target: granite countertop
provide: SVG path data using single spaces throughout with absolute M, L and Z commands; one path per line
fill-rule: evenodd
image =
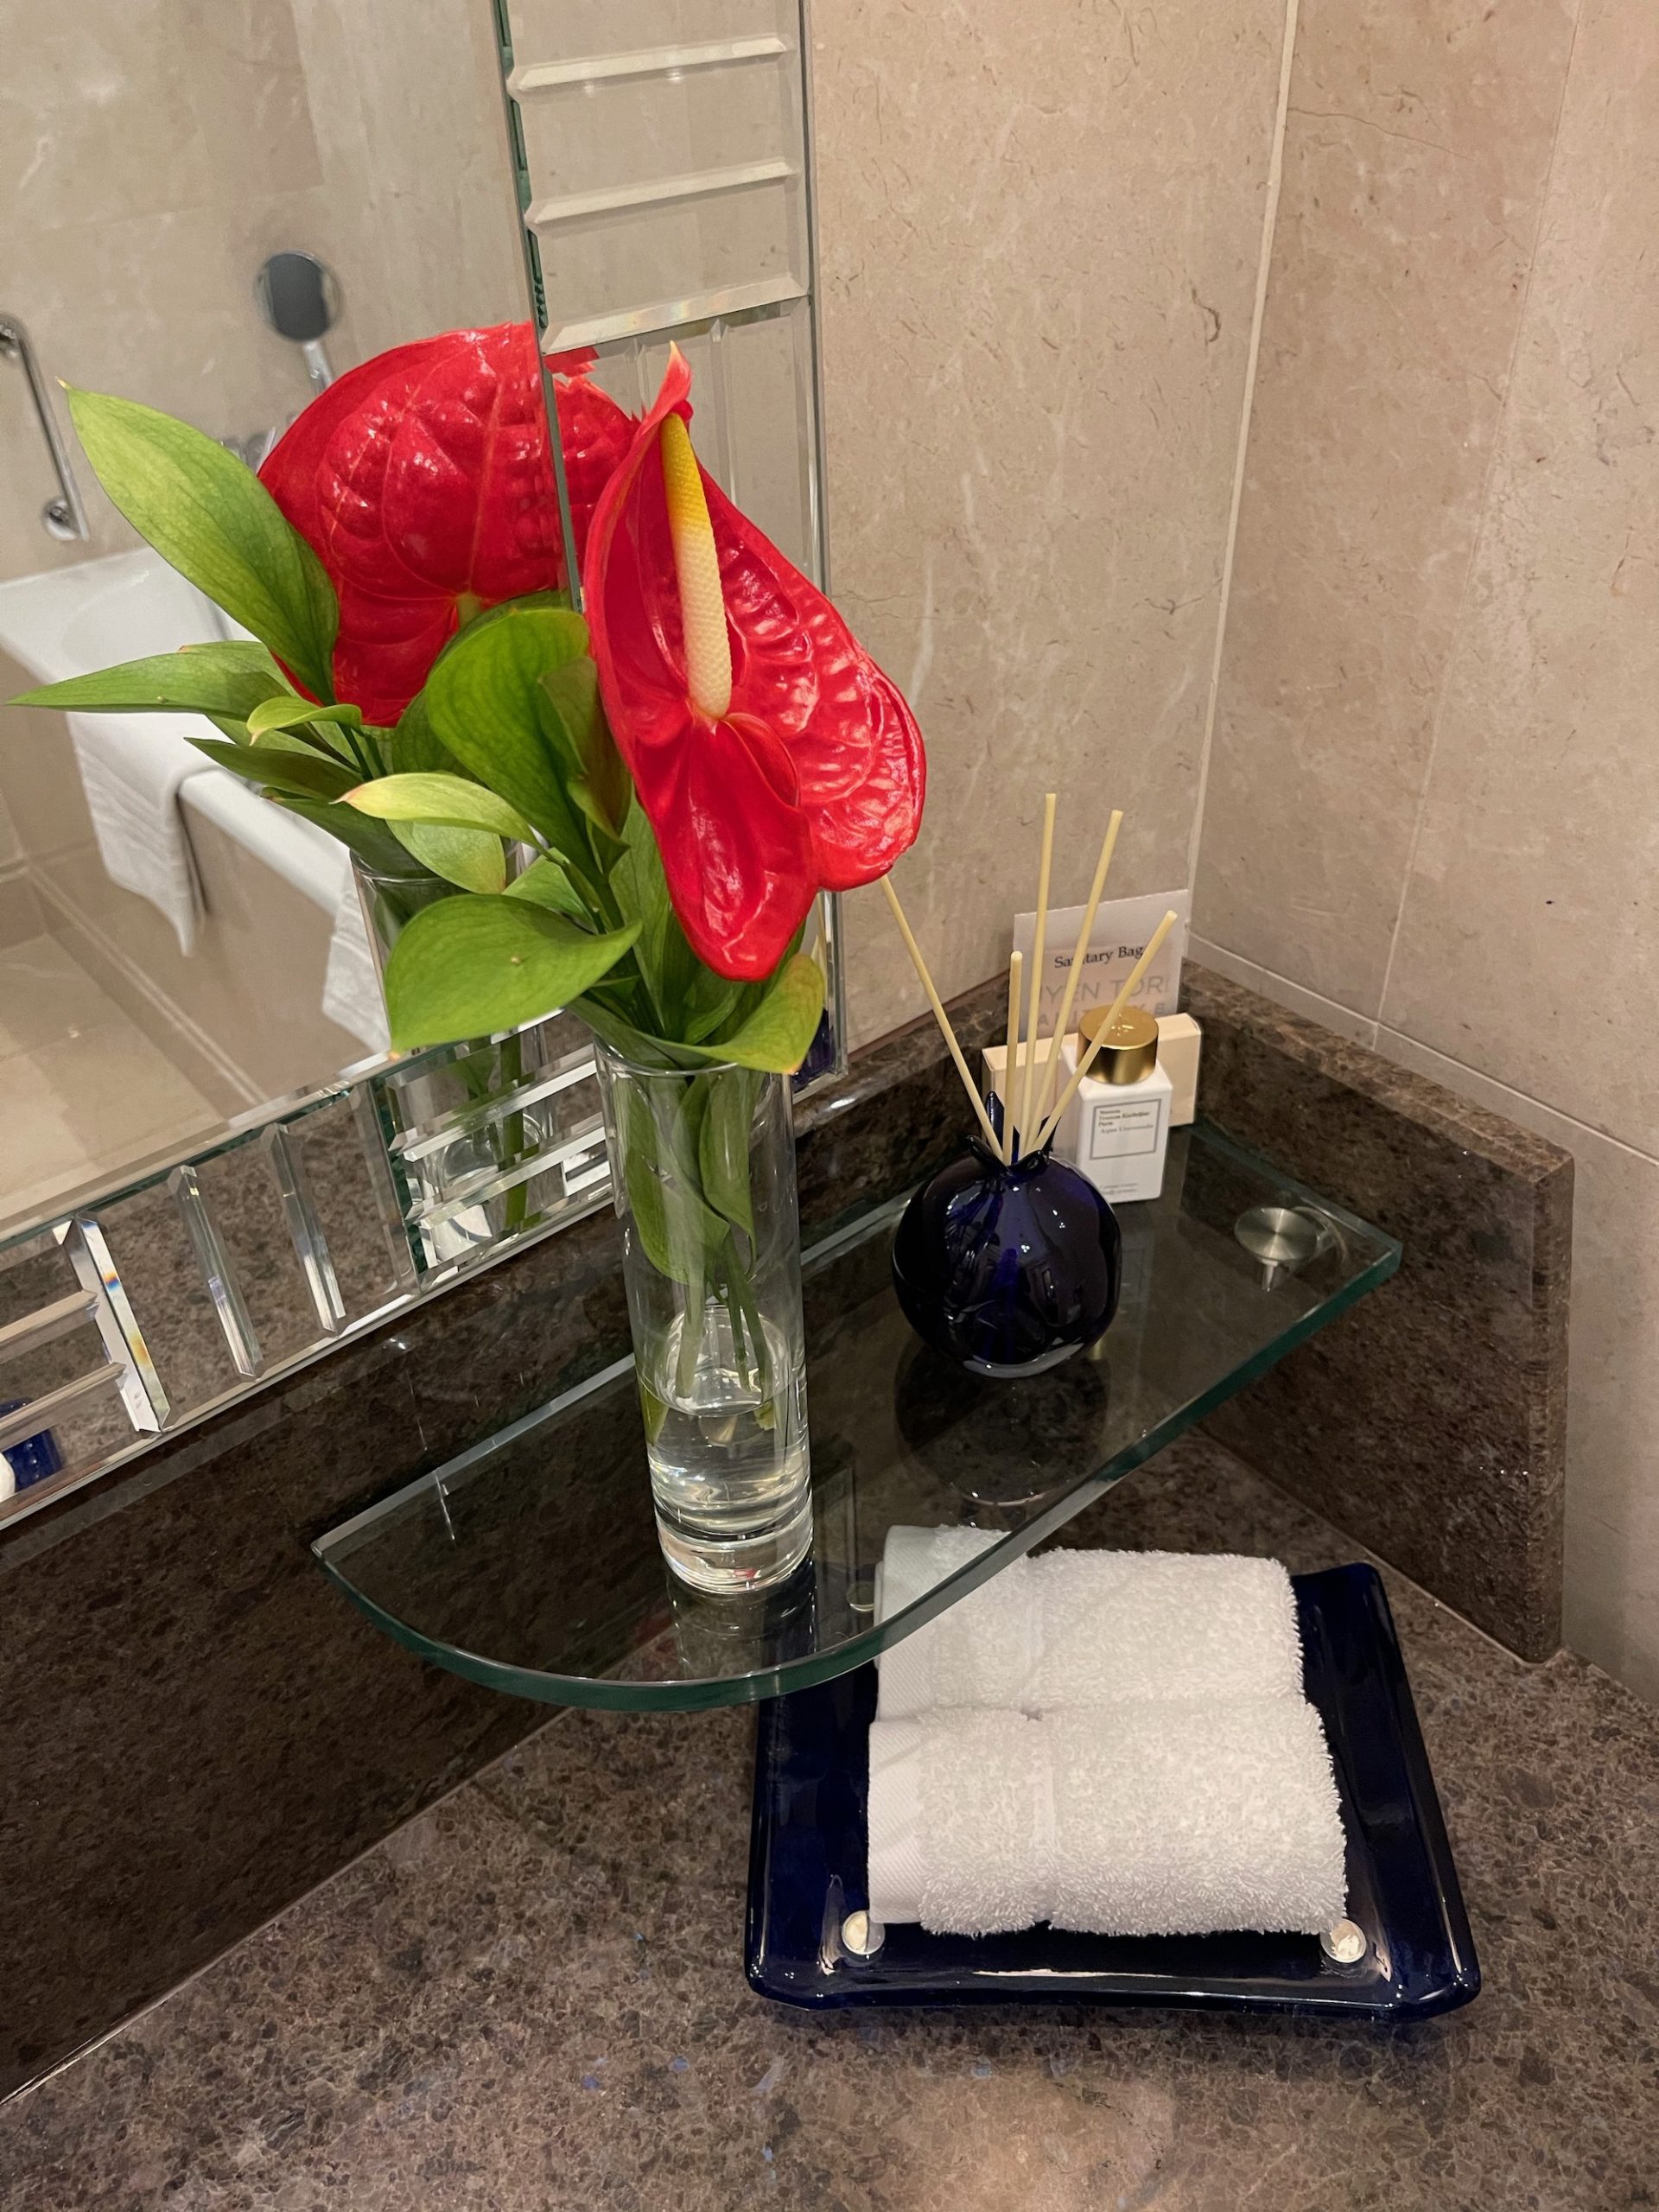
M 1471 2008 L 1408 2030 L 1204 2014 L 988 2011 L 805 2015 L 753 1997 L 740 1966 L 753 1715 L 742 1710 L 668 1718 L 564 1714 L 76 2062 L 0 2109 L 0 2198 L 11 2212 L 346 2207 L 359 2212 L 738 2212 L 778 2205 L 812 2212 L 1337 2212 L 1377 2206 L 1391 2212 L 1606 2212 L 1659 2202 L 1659 1715 L 1569 1654 L 1529 1669 L 1395 1576 L 1390 1587 L 1486 1979 Z M 1188 1438 L 1071 1527 L 1071 1541 L 1269 1551 L 1303 1570 L 1355 1556 L 1355 1547 L 1205 1439 Z

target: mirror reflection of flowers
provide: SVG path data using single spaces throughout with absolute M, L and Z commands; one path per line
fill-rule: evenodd
M 435 657 L 467 620 L 504 600 L 568 585 L 540 368 L 529 324 L 455 332 L 391 349 L 341 376 L 308 407 L 274 448 L 258 474 L 283 514 L 315 551 L 338 594 L 340 619 L 332 652 L 335 695 L 360 707 L 370 722 L 393 725 L 423 684 Z M 598 496 L 632 438 L 634 422 L 588 375 L 591 355 L 563 356 L 555 378 L 563 459 L 578 563 Z
M 342 839 L 375 873 L 454 891 L 413 908 L 388 957 L 385 982 L 393 1044 L 407 1049 L 505 1030 L 565 1006 L 642 1065 L 792 1069 L 810 1045 L 823 1007 L 823 976 L 799 945 L 817 893 L 875 880 L 915 839 L 925 791 L 923 743 L 907 705 L 823 596 L 707 478 L 690 447 L 690 371 L 676 350 L 654 407 L 637 423 L 574 360 L 552 378 L 588 622 L 570 609 L 537 359 L 528 325 L 450 334 L 394 349 L 342 377 L 297 418 L 256 479 L 210 438 L 135 402 L 72 391 L 69 404 L 89 460 L 115 505 L 168 562 L 251 634 L 251 639 L 188 648 L 25 694 L 44 707 L 204 714 L 219 730 L 200 750 Z

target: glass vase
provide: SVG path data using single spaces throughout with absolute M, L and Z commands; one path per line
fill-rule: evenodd
M 352 859 L 353 872 L 376 972 L 384 986 L 385 962 L 402 930 L 417 912 L 445 898 L 460 895 L 454 885 L 420 868 L 411 860 L 408 869 L 395 872 L 376 869 L 353 853 Z
M 643 1067 L 597 1042 L 596 1058 L 624 1248 L 625 1279 L 659 1541 L 674 1573 L 696 1589 L 731 1595 L 785 1581 L 809 1553 L 812 1531 L 798 1226 L 789 1079 L 726 1065 L 692 1071 Z

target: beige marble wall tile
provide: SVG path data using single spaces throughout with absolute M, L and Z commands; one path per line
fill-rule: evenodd
M 182 0 L 79 0 L 75 6 L 41 6 L 39 0 L 0 0 L 0 199 L 9 237 L 207 204 L 215 185 L 213 166 L 197 128 L 181 41 Z M 7 302 L 24 315 L 25 302 Z
M 176 26 L 170 37 L 173 65 L 188 90 L 199 142 L 219 190 L 228 182 L 239 203 L 315 188 L 324 181 L 308 98 L 308 67 L 289 0 L 172 0 Z
M 78 1036 L 87 1029 L 119 1019 L 119 1009 L 56 938 L 42 931 L 0 949 L 0 1059 Z
M 336 270 L 353 321 L 337 349 L 340 366 L 419 335 L 466 325 L 486 325 L 526 315 L 527 296 L 490 9 L 463 0 L 291 0 L 327 193 L 315 225 L 317 248 Z
M 22 859 L 23 849 L 15 821 L 4 797 L 3 785 L 0 785 L 0 869 L 10 868 Z
M 198 1141 L 218 1127 L 219 1116 L 207 1101 L 135 1026 L 118 1018 L 80 1034 L 0 1059 L 0 1122 L 9 1131 L 4 1165 L 0 1173 L 0 1218 L 29 1213 L 56 1194 L 103 1177 L 129 1161 L 168 1146 Z
M 109 880 L 93 849 L 58 856 L 41 869 L 42 890 L 76 932 L 86 932 L 103 957 L 93 972 L 125 1014 L 171 1053 L 176 1016 L 217 1052 L 229 1090 L 214 1092 L 227 1113 L 315 1084 L 365 1056 L 362 1043 L 323 1014 L 321 1001 L 332 926 L 331 917 L 264 866 L 250 866 L 245 849 L 193 810 L 188 832 L 202 887 L 206 923 L 188 958 L 180 954 L 172 926 L 147 900 Z M 280 948 L 281 986 L 272 988 L 272 948 Z
M 10 813 L 21 852 L 35 863 L 73 847 L 91 847 L 93 831 L 65 717 L 3 703 L 30 685 L 32 678 L 8 656 L 0 652 L 0 801 Z
M 300 406 L 308 391 L 296 356 L 259 322 L 251 292 L 256 266 L 292 221 L 308 227 L 296 197 L 321 183 L 291 10 L 280 0 L 84 0 L 71 10 L 0 1 L 0 228 L 4 237 L 3 304 L 28 324 L 48 377 L 121 390 L 183 414 L 214 434 L 246 435 Z M 57 544 L 39 526 L 39 507 L 55 486 L 21 378 L 8 371 L 0 382 L 0 575 L 29 574 L 134 542 L 81 463 L 77 472 L 95 531 L 92 548 Z M 268 236 L 258 219 L 267 201 L 279 218 Z
M 1376 1014 L 1432 733 L 1509 372 L 1569 51 L 1576 0 L 1302 1 L 1285 159 L 1196 891 L 1196 922 L 1205 937 L 1365 1014 Z
M 0 232 L 6 247 L 0 302 L 29 324 L 48 377 L 124 392 L 183 416 L 213 435 L 243 437 L 285 423 L 311 396 L 300 353 L 264 326 L 251 291 L 260 262 L 279 247 L 316 251 L 339 276 L 343 312 L 328 343 L 337 369 L 432 329 L 523 315 L 526 300 L 488 10 L 465 0 L 426 0 L 416 10 L 391 0 L 82 0 L 70 11 L 0 1 Z M 55 486 L 21 378 L 0 369 L 0 575 L 31 574 L 135 543 L 79 459 L 77 473 L 94 527 L 91 547 L 56 544 L 39 525 L 39 507 Z
M 1464 1063 L 1518 1118 L 1560 1135 L 1578 1156 L 1566 1605 L 1570 1641 L 1649 1695 L 1659 1698 L 1659 1053 L 1649 1018 L 1659 972 L 1652 893 L 1659 801 L 1652 710 L 1659 686 L 1659 303 L 1653 284 L 1653 239 L 1659 225 L 1659 20 L 1643 0 L 1584 0 L 1548 202 L 1468 605 L 1456 644 L 1382 1014 L 1402 1054 Z
M 1389 1023 L 1646 1152 L 1659 1152 L 1659 1046 L 1649 1015 L 1659 994 L 1659 936 L 1653 894 L 1659 845 L 1659 753 L 1654 725 L 1659 688 L 1659 291 L 1654 281 L 1654 240 L 1659 231 L 1659 16 L 1644 0 L 1585 0 L 1551 194 L 1468 615 L 1458 645 L 1384 1013 Z
M 306 404 L 311 391 L 299 353 L 266 327 L 253 301 L 254 276 L 267 254 L 281 247 L 314 243 L 320 235 L 327 201 L 321 187 L 244 200 L 232 193 L 217 207 L 149 213 L 55 230 L 15 228 L 6 233 L 5 302 L 26 321 L 48 378 L 93 531 L 91 544 L 58 544 L 40 526 L 39 508 L 55 484 L 22 378 L 0 365 L 0 461 L 7 491 L 0 504 L 0 574 L 32 574 L 136 545 L 137 539 L 105 499 L 79 448 L 56 390 L 56 380 L 125 395 L 180 415 L 212 435 L 244 435 L 283 423 Z
M 48 378 L 136 397 L 182 416 L 213 435 L 244 435 L 284 421 L 305 404 L 310 391 L 297 352 L 265 328 L 252 302 L 252 276 L 267 253 L 310 228 L 306 217 L 317 195 L 300 194 L 240 211 L 168 213 L 60 232 L 25 233 L 8 241 L 8 277 L 29 322 L 43 369 Z M 19 381 L 0 383 L 0 465 L 14 471 L 0 508 L 0 573 L 25 575 L 133 547 L 139 541 L 103 495 L 58 404 L 72 462 L 93 531 L 91 543 L 57 543 L 41 528 L 38 508 L 54 485 L 43 444 Z M 10 495 L 10 482 L 27 487 L 20 499 Z
M 819 0 L 813 16 L 832 572 L 836 597 L 856 631 L 912 698 L 930 747 L 931 790 L 922 842 L 897 877 L 946 994 L 979 980 L 1007 959 L 1013 912 L 1031 904 L 1043 791 L 1063 792 L 1057 884 L 1080 899 L 1109 806 L 1128 810 L 1116 880 L 1125 893 L 1184 883 L 1260 246 L 1284 16 L 1279 0 L 1180 0 L 1154 11 L 1103 11 L 1068 0 L 1012 8 L 909 8 L 873 0 Z M 848 900 L 855 1035 L 879 1033 L 917 1010 L 917 989 L 878 894 Z
M 1376 1022 L 1307 989 L 1292 981 L 1193 934 L 1187 943 L 1190 961 L 1201 964 L 1349 1040 L 1371 1047 L 1376 1042 Z
M 45 926 L 41 905 L 35 885 L 25 866 L 16 865 L 0 873 L 0 948 L 10 947 L 39 935 Z
M 1383 1026 L 1376 1042 L 1382 1052 L 1567 1148 L 1575 1157 L 1566 1544 L 1564 1632 L 1569 1645 L 1650 1698 L 1659 1701 L 1659 1481 L 1655 1480 L 1653 1438 L 1659 1431 L 1659 1162 Z

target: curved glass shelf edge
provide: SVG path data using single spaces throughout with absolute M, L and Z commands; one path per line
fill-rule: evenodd
M 1235 1291 L 1255 1270 L 1262 1327 L 1208 1375 L 1099 1456 L 1089 1455 L 1029 1497 L 999 1502 L 932 1490 L 932 1517 L 994 1529 L 997 1541 L 899 1613 L 877 1623 L 868 1612 L 868 1582 L 891 1521 L 929 1516 L 880 1505 L 893 1491 L 910 1507 L 915 1488 L 910 1446 L 854 1471 L 839 1494 L 827 1494 L 814 1458 L 818 1535 L 812 1560 L 783 1591 L 738 1600 L 704 1599 L 677 1585 L 656 1550 L 641 1442 L 639 1437 L 634 1545 L 621 1567 L 632 1589 L 642 1589 L 639 1544 L 648 1544 L 642 1592 L 588 1637 L 583 1671 L 487 1655 L 484 1634 L 444 1634 L 413 1601 L 423 1593 L 401 1579 L 397 1541 L 412 1531 L 437 1611 L 472 1577 L 487 1614 L 492 1573 L 520 1559 L 537 1502 L 577 1475 L 512 1465 L 515 1452 L 550 1432 L 598 1418 L 612 1444 L 639 1428 L 631 1359 L 620 1360 L 316 1540 L 312 1548 L 326 1574 L 368 1618 L 411 1653 L 482 1686 L 534 1701 L 613 1710 L 693 1710 L 757 1700 L 835 1678 L 912 1633 L 1051 1535 L 1160 1450 L 1393 1275 L 1402 1255 L 1396 1241 L 1275 1171 L 1202 1122 L 1185 1136 L 1178 1192 L 1121 1215 L 1153 1254 L 1196 1227 L 1205 1240 L 1196 1256 L 1198 1292 Z M 988 1408 L 1014 1409 L 1006 1433 L 1033 1454 L 1052 1448 L 1054 1401 L 1088 1369 L 1085 1359 L 1022 1385 L 976 1383 L 916 1345 L 887 1287 L 885 1259 L 903 1198 L 871 1210 L 807 1253 L 810 1406 L 836 1399 L 837 1380 L 899 1351 L 897 1389 L 886 1391 L 887 1416 L 921 1363 L 932 1362 L 929 1386 L 944 1393 L 946 1427 L 982 1429 Z M 1193 1207 L 1187 1166 L 1192 1155 L 1252 1204 L 1308 1209 L 1335 1233 L 1335 1278 L 1287 1311 L 1300 1285 L 1285 1269 L 1271 1281 L 1220 1224 Z M 813 1289 L 842 1269 L 854 1274 L 824 1328 L 813 1329 Z M 1130 1294 L 1102 1347 L 1109 1354 L 1127 1318 L 1144 1330 L 1158 1312 L 1144 1283 L 1138 1316 Z M 492 1546 L 463 1524 L 479 1497 L 508 1541 Z M 864 1540 L 825 1541 L 869 1500 L 878 1505 Z M 883 1396 L 880 1378 L 854 1389 L 866 1412 Z M 1104 1417 L 1110 1388 L 1092 1405 L 1084 1392 L 1084 1421 Z M 709 1669 L 705 1655 L 725 1640 L 734 1663 Z M 1132 1393 L 1141 1381 L 1138 1344 L 1123 1370 Z M 1212 1324 L 1200 1312 L 1191 1325 L 1199 1337 Z

